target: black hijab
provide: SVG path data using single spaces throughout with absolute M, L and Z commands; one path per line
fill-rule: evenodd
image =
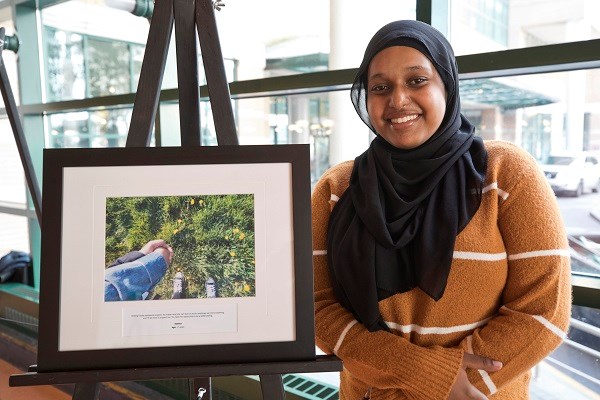
M 366 152 L 356 158 L 347 191 L 343 194 L 332 212 L 328 232 L 328 259 L 335 293 L 340 303 L 371 331 L 388 329 L 379 312 L 378 301 L 418 287 L 436 301 L 442 297 L 448 278 L 456 236 L 469 222 L 479 208 L 487 158 L 482 139 L 474 136 L 474 126 L 461 114 L 458 87 L 458 72 L 452 48 L 442 34 L 427 24 L 416 21 L 394 21 L 380 29 L 370 41 L 351 90 L 351 99 L 361 119 L 376 133 L 368 115 L 366 105 L 368 68 L 373 57 L 384 48 L 400 45 L 415 48 L 429 58 L 444 83 L 447 94 L 446 111 L 440 127 L 426 142 L 413 149 L 398 149 L 377 135 Z

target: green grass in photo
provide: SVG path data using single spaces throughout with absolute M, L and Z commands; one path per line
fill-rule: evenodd
M 105 265 L 109 265 L 119 257 L 131 251 L 138 250 L 150 240 L 163 239 L 173 248 L 174 256 L 165 276 L 153 290 L 152 297 L 156 299 L 171 299 L 173 291 L 173 277 L 179 270 L 185 275 L 187 298 L 201 298 L 206 297 L 205 281 L 209 278 L 213 278 L 217 285 L 218 297 L 237 297 L 256 296 L 255 269 L 254 196 L 250 194 L 225 195 L 169 196 L 137 197 L 112 197 L 106 199 L 106 232 Z

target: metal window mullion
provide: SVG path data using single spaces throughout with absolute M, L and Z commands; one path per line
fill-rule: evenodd
M 133 58 L 133 46 L 130 42 L 127 45 L 128 50 L 128 54 L 129 84 L 129 92 L 133 92 L 137 89 L 134 87 L 134 83 L 133 79 L 134 75 Z
M 89 55 L 88 51 L 89 47 L 88 39 L 87 35 L 82 35 L 82 49 L 83 57 L 84 71 L 85 93 L 85 98 L 90 98 L 90 92 L 91 94 L 90 85 L 89 62 L 88 63 Z

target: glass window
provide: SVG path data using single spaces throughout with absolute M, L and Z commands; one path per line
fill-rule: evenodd
M 111 40 L 45 27 L 45 33 L 47 97 L 49 101 L 58 101 L 121 94 L 133 92 L 137 89 L 144 51 L 143 45 Z
M 145 48 L 144 46 L 131 44 L 130 46 L 131 52 L 131 60 L 132 80 L 131 85 L 132 83 L 132 91 L 137 91 L 137 88 L 141 71 L 141 67 L 142 65 Z
M 115 109 L 89 110 L 75 112 L 50 114 L 47 119 L 48 123 L 48 134 L 46 140 L 47 146 L 53 148 L 64 148 L 75 147 L 79 148 L 90 147 L 121 147 L 125 146 L 132 110 L 131 108 L 119 108 Z
M 338 0 L 311 0 L 298 2 L 293 0 L 264 0 L 251 2 L 236 2 L 216 14 L 224 57 L 239 60 L 239 72 L 237 79 L 241 80 L 344 68 L 358 67 L 368 40 L 381 25 L 396 19 L 415 19 L 416 1 L 385 0 L 378 2 L 376 7 L 348 7 L 347 2 Z
M 450 34 L 451 42 L 457 55 L 489 52 L 503 50 L 594 39 L 600 38 L 600 22 L 596 16 L 600 14 L 600 3 L 594 0 L 580 0 L 576 1 L 560 0 L 549 2 L 534 0 L 469 0 L 452 2 L 450 14 L 451 23 Z
M 128 44 L 123 42 L 111 41 L 91 37 L 87 39 L 86 53 L 86 63 L 88 71 L 88 75 L 87 79 L 88 83 L 89 97 L 95 97 L 133 92 L 133 80 L 131 75 L 132 57 Z
M 269 97 L 235 100 L 233 108 L 240 144 L 245 145 L 306 143 L 311 145 L 311 175 L 314 183 L 330 165 L 329 158 L 329 138 L 334 124 L 329 114 L 329 93 L 316 93 L 308 95 L 296 95 Z M 176 103 L 162 103 L 160 110 L 161 132 L 161 144 L 168 146 L 180 146 L 180 133 L 178 107 Z M 203 145 L 217 145 L 212 112 L 208 101 L 202 101 L 200 109 L 201 140 Z
M 0 257 L 8 253 L 13 250 L 17 251 L 30 252 L 28 228 L 28 222 L 27 218 L 23 216 L 0 213 Z
M 550 154 L 554 155 L 558 152 L 600 151 L 600 109 L 597 104 L 600 97 L 593 89 L 593 83 L 600 78 L 600 70 L 582 70 L 576 71 L 485 79 L 462 80 L 460 84 L 461 98 L 464 112 L 470 120 L 477 125 L 477 132 L 485 139 L 500 139 L 512 141 L 522 146 L 539 160 L 545 160 Z
M 84 98 L 86 94 L 86 81 L 84 59 L 83 36 L 77 33 L 71 33 L 46 27 L 45 29 L 46 65 L 47 97 L 48 101 L 55 101 Z
M 132 43 L 145 44 L 149 29 L 149 21 L 142 17 L 138 17 L 124 10 L 107 6 L 106 3 L 129 3 L 126 1 L 116 2 L 92 0 L 69 0 L 43 8 L 40 13 L 43 26 L 87 36 L 99 37 Z M 131 1 L 132 6 L 135 1 Z
M 11 126 L 7 117 L 0 118 L 0 155 L 0 186 L 2 189 L 0 192 L 0 202 L 17 203 L 25 206 L 26 198 L 25 181 L 22 163 L 18 152 Z M 0 228 L 5 225 L 0 224 Z
M 236 1 L 216 13 L 220 43 L 225 61 L 234 64 L 235 74 L 227 64 L 227 80 L 245 80 L 318 71 L 358 67 L 368 40 L 381 25 L 396 19 L 415 19 L 416 1 L 381 0 L 376 7 L 348 7 L 346 2 L 338 0 L 309 0 L 300 2 L 292 0 Z M 42 21 L 46 29 L 64 32 L 58 35 L 109 39 L 110 44 L 90 46 L 99 55 L 96 59 L 98 74 L 84 78 L 88 87 L 93 81 L 109 93 L 122 93 L 126 86 L 124 82 L 114 82 L 127 77 L 119 72 L 132 68 L 129 78 L 132 84 L 128 91 L 135 91 L 139 71 L 140 49 L 130 50 L 129 55 L 121 47 L 123 43 L 145 45 L 149 24 L 145 18 L 134 16 L 125 11 L 109 7 L 100 2 L 89 0 L 71 0 L 42 9 Z M 85 66 L 77 65 L 77 57 L 72 66 L 66 66 L 69 62 L 67 44 L 57 43 L 50 33 L 47 43 L 47 51 L 50 58 L 46 73 L 49 81 L 64 82 L 68 77 L 54 76 L 63 69 L 80 73 L 94 74 L 94 69 L 87 57 Z M 175 37 L 173 32 L 163 79 L 163 88 L 177 87 Z M 56 100 L 93 96 L 93 93 L 67 93 L 65 97 L 55 97 Z M 204 82 L 203 71 L 200 67 L 200 82 Z M 110 21 L 110 29 L 106 29 L 106 21 Z
M 105 6 L 102 2 L 84 0 L 80 1 L 72 0 L 42 9 L 43 36 L 46 84 L 48 101 L 58 101 L 128 93 L 134 92 L 137 88 L 146 39 L 148 34 L 149 24 L 145 18 L 135 16 L 125 11 Z

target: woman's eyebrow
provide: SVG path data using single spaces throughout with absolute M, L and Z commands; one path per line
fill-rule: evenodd
M 375 74 L 368 76 L 368 78 L 369 80 L 377 78 L 383 78 L 386 76 L 382 73 L 375 73 Z
M 410 66 L 406 68 L 406 70 L 411 71 L 430 71 L 430 68 L 427 67 L 423 65 L 413 65 L 415 66 Z
M 433 70 L 432 69 L 426 66 L 422 65 L 412 65 L 414 66 L 409 66 L 404 68 L 405 71 L 412 72 L 430 72 Z M 386 78 L 386 74 L 378 72 L 368 76 L 369 80 L 377 78 Z

